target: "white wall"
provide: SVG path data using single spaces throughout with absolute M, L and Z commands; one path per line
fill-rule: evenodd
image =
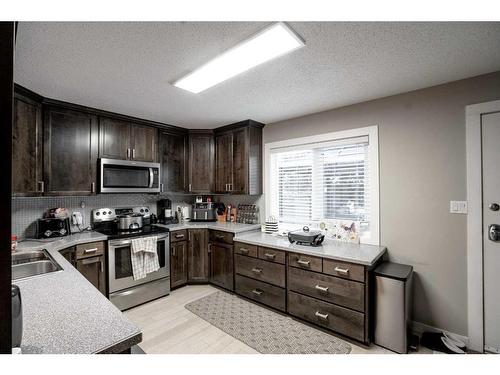
M 449 200 L 466 200 L 465 129 L 465 105 L 500 99 L 500 71 L 486 75 L 319 113 L 267 125 L 264 129 L 264 143 L 304 136 L 373 125 L 379 125 L 380 181 L 380 214 L 381 244 L 388 247 L 391 261 L 412 264 L 417 274 L 415 278 L 413 320 L 467 336 L 466 252 L 466 216 L 449 213 Z

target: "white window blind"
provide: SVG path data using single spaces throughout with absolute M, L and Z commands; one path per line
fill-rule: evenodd
M 299 224 L 312 224 L 331 219 L 360 221 L 366 229 L 370 221 L 370 173 L 369 146 L 368 137 L 364 136 L 354 138 L 299 145 L 291 147 L 278 148 L 271 150 L 271 171 L 270 175 L 272 190 L 271 206 L 274 213 L 281 223 Z

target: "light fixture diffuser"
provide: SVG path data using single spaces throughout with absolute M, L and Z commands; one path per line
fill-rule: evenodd
M 223 53 L 197 69 L 175 82 L 175 86 L 194 93 L 199 93 L 209 88 L 265 62 L 304 46 L 304 41 L 291 30 L 286 24 L 280 22 L 272 25 L 266 28 L 257 34 Z

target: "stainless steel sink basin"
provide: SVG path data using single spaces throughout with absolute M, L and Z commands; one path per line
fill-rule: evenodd
M 51 256 L 46 250 L 36 250 L 32 251 L 25 251 L 12 254 L 12 280 L 17 280 L 31 277 L 45 274 L 58 271 L 62 269 L 60 266 Z

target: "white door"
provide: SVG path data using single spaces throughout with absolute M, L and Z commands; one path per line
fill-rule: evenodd
M 484 343 L 486 351 L 500 353 L 500 112 L 481 115 L 482 137 L 483 196 L 483 239 L 484 315 Z

